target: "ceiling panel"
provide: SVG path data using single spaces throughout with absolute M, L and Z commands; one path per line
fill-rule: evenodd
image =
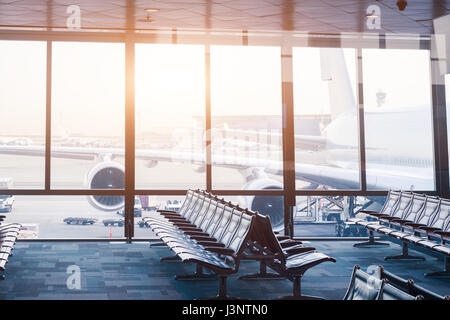
M 136 0 L 0 0 L 0 26 L 66 27 L 66 21 L 69 15 L 66 10 L 69 5 L 79 5 L 81 10 L 81 27 L 98 29 L 107 28 L 135 28 L 144 29 L 167 28 L 194 28 L 268 30 L 292 30 L 310 32 L 372 32 L 413 33 L 432 34 L 432 19 L 450 13 L 450 0 L 409 0 L 405 11 L 399 11 L 396 5 L 396 0 L 360 1 L 342 0 L 193 0 L 156 0 L 152 1 Z M 366 12 L 368 5 L 377 4 L 381 10 L 381 30 L 368 30 L 366 24 Z M 145 8 L 157 8 L 161 11 L 148 14 Z

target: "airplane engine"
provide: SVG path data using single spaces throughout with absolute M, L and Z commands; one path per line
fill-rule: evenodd
M 123 189 L 125 185 L 125 180 L 124 167 L 118 163 L 110 161 L 106 161 L 97 164 L 89 171 L 86 177 L 86 186 L 90 189 Z M 124 205 L 124 196 L 95 195 L 93 196 L 88 196 L 88 200 L 91 205 L 96 208 L 105 211 L 115 211 L 121 209 Z
M 264 215 L 269 215 L 273 229 L 278 230 L 284 228 L 284 204 L 282 196 L 259 196 L 243 196 L 241 199 L 242 206 L 253 211 L 257 211 Z M 271 190 L 275 189 L 279 190 L 282 189 L 282 184 L 275 180 L 266 178 L 264 179 L 257 179 L 249 181 L 243 188 L 245 190 Z

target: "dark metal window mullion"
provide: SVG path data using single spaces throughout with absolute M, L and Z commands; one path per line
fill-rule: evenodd
M 363 65 L 362 48 L 356 49 L 357 79 L 358 88 L 357 89 L 358 116 L 359 126 L 359 149 L 360 171 L 360 190 L 364 192 L 367 191 L 367 181 L 366 158 L 365 136 L 364 103 L 364 98 L 363 94 L 364 90 L 363 77 Z
M 283 165 L 283 181 L 284 203 L 284 231 L 287 236 L 294 236 L 293 231 L 293 212 L 291 208 L 296 207 L 296 198 L 295 193 L 296 189 L 295 166 L 295 151 L 294 128 L 294 112 L 293 89 L 293 80 L 292 45 L 281 46 L 281 62 L 282 108 L 282 117 Z
M 211 129 L 212 125 L 211 114 L 211 68 L 210 49 L 210 45 L 206 43 L 205 48 L 205 126 L 206 138 L 205 144 L 206 148 L 205 153 L 206 159 L 206 190 L 210 193 L 212 190 L 212 155 L 211 144 L 212 136 Z
M 48 39 L 47 43 L 46 56 L 46 108 L 45 131 L 45 185 L 44 189 L 49 192 L 51 188 L 51 115 L 52 93 L 52 41 Z
M 435 186 L 437 194 L 442 197 L 447 198 L 450 196 L 449 183 L 449 166 L 447 128 L 447 117 L 445 89 L 445 77 L 441 74 L 440 65 L 440 60 L 435 47 L 435 41 L 432 41 L 430 45 L 430 74 L 431 82 L 432 104 L 433 141 L 434 145 L 434 164 Z M 436 41 L 438 41 L 439 37 L 436 37 Z
M 131 240 L 134 235 L 134 208 L 135 186 L 135 44 L 133 35 L 128 35 L 125 42 L 125 72 L 126 76 L 125 83 L 126 88 L 125 109 L 125 215 L 124 234 L 127 239 L 127 242 L 131 242 Z

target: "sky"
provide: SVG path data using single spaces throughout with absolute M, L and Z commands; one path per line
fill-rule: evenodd
M 125 85 L 124 43 L 103 43 L 53 42 L 52 101 L 53 135 L 76 135 L 81 133 L 94 136 L 123 135 L 124 125 Z M 204 59 L 204 47 L 200 45 L 176 45 L 136 44 L 136 128 L 140 130 L 163 123 L 169 125 L 192 124 L 192 116 L 202 116 L 205 108 Z M 281 67 L 279 47 L 212 46 L 211 51 L 211 94 L 213 115 L 281 115 Z M 0 114 L 9 120 L 2 123 L 0 135 L 36 135 L 45 131 L 46 42 L 0 41 Z M 376 93 L 380 90 L 386 93 L 386 101 L 382 108 L 398 108 L 431 105 L 429 78 L 428 52 L 424 50 L 390 50 L 364 49 L 363 54 L 363 64 L 365 87 L 364 94 L 366 108 L 376 108 Z M 294 66 L 295 110 L 297 114 L 317 114 L 329 112 L 327 83 L 321 80 L 319 48 L 294 48 L 293 60 Z M 344 54 L 352 86 L 356 88 L 356 74 L 354 63 L 354 49 L 345 49 Z

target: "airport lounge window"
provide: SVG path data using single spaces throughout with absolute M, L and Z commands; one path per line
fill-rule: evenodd
M 136 187 L 140 189 L 174 189 L 205 188 L 206 183 L 205 160 L 205 48 L 201 45 L 141 44 L 136 44 L 135 59 L 135 80 L 136 174 Z
M 46 42 L 36 41 L 0 41 L 0 108 L 1 120 L 0 133 L 0 147 L 2 151 L 0 155 L 0 189 L 43 189 L 45 177 L 44 171 L 45 163 L 43 154 L 45 141 L 46 80 Z M 35 157 L 25 156 L 23 150 L 31 148 L 36 151 Z
M 155 234 L 151 230 L 147 224 L 145 224 L 145 219 L 149 217 L 155 217 L 155 210 L 169 210 L 178 213 L 182 206 L 186 196 L 173 195 L 169 196 L 140 195 L 135 197 L 134 212 L 134 238 L 139 238 L 143 239 L 154 238 Z M 123 216 L 123 209 L 118 214 Z
M 271 189 L 282 189 L 282 140 L 281 131 L 282 127 L 281 110 L 281 63 L 279 47 L 220 46 L 211 46 L 211 103 L 212 125 L 212 180 L 214 189 L 244 189 L 248 190 Z
M 364 90 L 366 166 L 367 170 L 367 189 L 372 190 L 401 189 L 406 190 L 434 190 L 433 142 L 429 51 L 425 50 L 387 49 L 363 49 L 363 72 Z
M 93 206 L 91 200 L 87 201 L 86 196 L 75 196 L 61 195 L 55 196 L 15 195 L 13 205 L 13 214 L 8 215 L 8 222 L 13 223 L 20 223 L 22 226 L 21 237 L 25 239 L 79 239 L 83 238 L 96 239 L 106 239 L 123 238 L 124 230 L 124 218 L 121 210 L 111 211 L 100 210 Z
M 360 210 L 380 210 L 382 205 L 378 202 L 368 198 L 359 196 L 296 196 L 296 208 L 293 213 L 293 228 L 295 237 L 368 237 L 367 229 L 348 220 L 357 217 L 361 216 Z
M 51 180 L 53 188 L 76 189 L 124 189 L 124 176 L 125 90 L 125 48 L 123 43 L 91 43 L 69 42 L 54 42 L 52 56 L 52 163 Z M 102 208 L 113 204 L 102 203 L 101 198 L 94 202 L 97 207 Z M 118 205 L 122 205 L 123 200 L 118 199 Z
M 327 48 L 303 48 L 295 47 L 293 52 L 294 107 L 296 176 L 296 189 L 360 189 L 359 172 L 359 137 L 356 95 L 356 76 L 355 49 Z

